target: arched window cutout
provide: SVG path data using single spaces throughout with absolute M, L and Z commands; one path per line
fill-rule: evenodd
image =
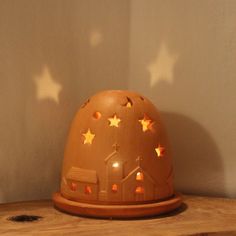
M 144 176 L 142 172 L 137 172 L 136 175 L 136 180 L 139 181 L 143 181 L 144 180 Z
M 112 184 L 112 189 L 111 187 L 112 192 L 116 193 L 118 190 L 118 185 L 116 184 Z
M 112 167 L 114 168 L 118 168 L 119 167 L 119 163 L 118 162 L 114 162 L 113 164 L 112 162 Z
M 87 186 L 89 185 L 85 186 L 84 193 L 87 194 L 91 194 L 92 193 L 92 189 L 91 186 Z
M 72 182 L 71 181 L 70 187 L 71 191 L 76 191 L 78 186 L 77 185 L 76 183 Z
M 97 111 L 93 113 L 93 117 L 96 119 L 100 119 L 102 115 L 101 114 L 101 113 Z
M 137 186 L 135 190 L 135 193 L 138 194 L 144 194 L 144 188 L 140 186 Z

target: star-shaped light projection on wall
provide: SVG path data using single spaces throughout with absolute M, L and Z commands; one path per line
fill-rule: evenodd
M 171 84 L 172 82 L 173 84 L 174 76 L 174 67 L 177 61 L 178 57 L 178 55 L 170 53 L 166 45 L 166 44 L 163 43 L 161 46 L 156 58 L 149 66 L 148 64 L 147 70 L 149 71 L 150 75 L 150 84 L 152 88 L 158 81 L 159 81 L 163 80 Z
M 101 44 L 103 40 L 103 36 L 100 30 L 96 29 L 95 29 L 91 31 L 89 37 L 89 42 L 92 47 L 96 47 L 100 44 Z
M 92 144 L 93 140 L 95 136 L 95 134 L 91 133 L 90 129 L 88 129 L 86 133 L 82 134 L 83 135 L 85 139 L 84 140 L 84 144 Z
M 121 118 L 120 120 L 116 115 L 112 116 L 114 117 L 108 118 L 109 122 L 109 124 L 112 128 L 112 126 L 117 127 L 119 127 L 119 123 L 121 122 Z
M 41 75 L 37 76 L 34 78 L 36 85 L 37 99 L 39 100 L 43 100 L 48 99 L 53 101 L 59 104 L 59 94 L 62 89 L 62 88 L 61 84 L 55 81 L 52 76 L 47 66 L 44 66 Z

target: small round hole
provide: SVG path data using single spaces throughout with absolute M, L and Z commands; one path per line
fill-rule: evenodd
M 93 117 L 96 119 L 100 119 L 102 115 L 101 114 L 100 112 L 96 111 L 95 113 L 94 111 Z

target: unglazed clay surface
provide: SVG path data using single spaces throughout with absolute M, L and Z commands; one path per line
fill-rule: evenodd
M 173 173 L 171 157 L 165 130 L 158 111 L 152 103 L 146 98 L 136 93 L 128 91 L 113 90 L 98 93 L 86 101 L 77 112 L 71 125 L 65 150 L 61 186 L 61 193 L 64 198 L 75 201 L 99 204 L 136 204 L 160 201 L 171 197 L 174 193 L 173 186 Z

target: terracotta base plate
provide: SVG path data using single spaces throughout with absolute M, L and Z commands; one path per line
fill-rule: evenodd
M 94 217 L 105 218 L 133 218 L 158 215 L 169 212 L 177 208 L 181 205 L 182 201 L 182 197 L 179 193 L 175 193 L 173 197 L 167 200 L 159 202 L 153 203 L 142 204 L 130 205 L 100 205 L 84 203 L 77 202 L 69 200 L 65 198 L 59 193 L 55 193 L 53 196 L 53 199 L 55 207 L 65 212 L 77 215 Z

